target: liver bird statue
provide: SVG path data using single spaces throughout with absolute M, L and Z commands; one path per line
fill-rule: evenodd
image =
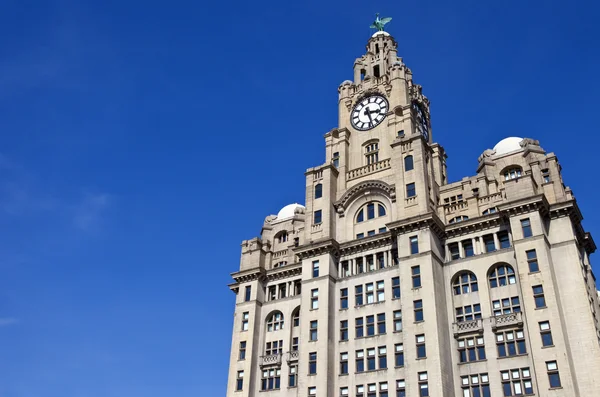
M 383 18 L 379 19 L 379 13 L 376 13 L 376 18 L 372 25 L 369 28 L 376 29 L 379 31 L 384 31 L 384 26 L 392 20 L 392 18 L 390 17 Z

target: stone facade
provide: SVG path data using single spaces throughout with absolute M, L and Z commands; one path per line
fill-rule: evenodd
M 240 270 L 233 275 L 236 300 L 227 396 L 363 396 L 502 396 L 527 394 L 558 397 L 593 396 L 600 390 L 600 381 L 593 376 L 600 371 L 599 299 L 588 256 L 597 248 L 581 225 L 582 217 L 572 191 L 563 182 L 557 156 L 547 152 L 533 139 L 508 138 L 480 156 L 476 175 L 448 184 L 444 148 L 432 140 L 428 100 L 397 52 L 397 43 L 388 33 L 378 32 L 369 39 L 366 54 L 354 62 L 354 81 L 346 81 L 339 86 L 339 127 L 325 134 L 327 163 L 307 170 L 305 205 L 291 205 L 265 219 L 260 237 L 242 242 Z M 369 130 L 370 116 L 386 115 L 381 123 Z

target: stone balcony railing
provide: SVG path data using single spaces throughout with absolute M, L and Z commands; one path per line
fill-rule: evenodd
M 284 249 L 284 250 L 277 251 L 273 253 L 273 259 L 276 259 L 287 256 L 288 254 L 288 249 Z
M 445 212 L 446 214 L 450 214 L 459 211 L 464 210 L 468 208 L 468 203 L 465 201 L 461 201 L 463 202 L 452 203 L 445 206 Z
M 496 316 L 490 318 L 493 332 L 495 332 L 498 328 L 509 327 L 523 327 L 523 318 L 521 312 L 515 312 L 517 313 L 512 313 Z
M 299 357 L 299 351 L 295 350 L 297 351 L 292 351 L 288 352 L 287 363 L 298 361 Z
M 381 161 L 358 168 L 352 170 L 347 172 L 347 180 L 351 180 L 380 171 L 381 170 L 387 169 L 391 167 L 390 159 L 386 159 Z
M 478 333 L 480 334 L 483 333 L 483 319 L 474 319 L 476 320 L 465 321 L 463 322 L 453 323 L 453 327 L 454 337 L 457 338 L 463 334 Z
M 265 366 L 272 366 L 270 365 L 276 366 L 281 365 L 282 359 L 282 354 L 271 354 L 273 355 L 269 355 L 261 356 L 260 365 L 261 368 Z

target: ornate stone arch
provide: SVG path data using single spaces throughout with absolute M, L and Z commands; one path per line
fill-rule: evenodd
M 345 214 L 346 210 L 351 203 L 364 194 L 371 193 L 380 194 L 385 197 L 386 197 L 392 202 L 396 201 L 395 185 L 390 185 L 385 182 L 376 180 L 368 180 L 360 183 L 348 189 L 344 195 L 338 201 L 333 204 L 336 211 L 342 218 Z

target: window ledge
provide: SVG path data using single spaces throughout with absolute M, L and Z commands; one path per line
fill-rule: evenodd
M 564 388 L 561 386 L 557 387 L 552 387 L 548 389 L 550 390 L 559 390 Z
M 480 363 L 486 362 L 488 361 L 487 359 L 483 359 L 483 360 L 470 361 L 464 362 L 459 362 L 458 365 L 466 365 Z
M 518 357 L 523 357 L 528 355 L 528 353 L 523 353 L 525 354 L 519 354 L 510 356 L 498 357 L 497 358 L 498 360 L 502 360 L 507 359 Z
M 544 307 L 536 307 L 535 310 L 541 310 L 549 308 L 546 306 L 542 306 Z
M 426 357 L 419 357 L 421 358 L 417 357 L 416 360 L 425 360 L 428 358 Z
M 546 346 L 542 346 L 542 349 L 554 348 L 556 346 L 554 345 L 550 345 Z
M 539 270 L 537 271 L 529 272 L 528 275 L 538 274 L 542 272 Z

